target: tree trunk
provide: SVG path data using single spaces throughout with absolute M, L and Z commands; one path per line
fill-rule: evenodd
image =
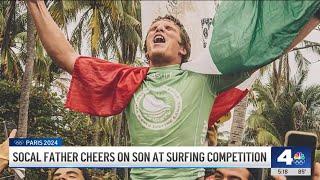
M 238 146 L 242 145 L 242 138 L 244 134 L 245 122 L 246 111 L 247 109 L 248 96 L 249 95 L 245 96 L 235 108 L 234 111 L 232 124 L 231 129 L 230 137 L 229 141 L 228 146 Z
M 125 119 L 124 124 L 124 136 L 125 134 L 124 139 L 125 142 L 124 143 L 125 146 L 128 146 L 128 140 L 129 134 L 128 127 L 126 119 Z M 129 168 L 125 168 L 124 171 L 124 180 L 129 180 Z M 126 118 L 126 116 L 124 116 L 125 118 Z
M 114 146 L 120 146 L 121 134 L 121 130 L 123 129 L 122 127 L 124 115 L 122 114 L 125 112 L 122 113 L 118 115 L 117 116 L 116 121 L 117 119 L 116 125 L 117 123 L 116 127 L 115 136 Z M 113 168 L 112 170 L 115 175 L 117 175 L 117 168 Z
M 92 141 L 92 144 L 90 145 L 95 146 L 99 146 L 99 139 L 100 131 L 100 127 L 99 123 L 100 117 L 96 116 L 90 116 L 91 121 L 93 125 L 94 129 Z
M 28 124 L 28 120 L 29 100 L 32 83 L 32 77 L 34 64 L 35 54 L 35 27 L 30 13 L 28 11 L 27 20 L 27 56 L 24 74 L 23 77 L 21 88 L 21 93 L 19 101 L 19 117 L 18 126 L 17 137 L 25 137 L 27 136 Z M 16 173 L 15 178 L 15 180 L 17 180 L 21 179 Z
M 28 120 L 29 98 L 32 84 L 32 77 L 34 64 L 35 54 L 35 27 L 30 13 L 28 11 L 27 22 L 27 56 L 24 74 L 22 83 L 21 88 L 21 92 L 19 104 L 20 109 L 19 110 L 19 116 L 18 129 L 17 136 L 20 137 L 27 137 L 28 121 Z
M 117 115 L 117 123 L 116 121 L 117 127 L 116 125 L 115 139 L 114 146 L 120 146 L 121 144 L 121 131 L 123 128 L 123 126 L 124 116 L 122 112 L 121 114 Z

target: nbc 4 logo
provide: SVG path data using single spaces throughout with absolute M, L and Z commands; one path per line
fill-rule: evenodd
M 296 152 L 293 157 L 292 159 L 292 153 L 291 149 L 285 149 L 279 156 L 278 155 L 277 162 L 285 162 L 287 166 L 288 165 L 292 165 L 293 162 L 296 165 L 303 165 L 305 162 L 305 155 L 301 152 Z

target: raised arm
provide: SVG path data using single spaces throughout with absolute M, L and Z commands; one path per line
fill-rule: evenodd
M 38 34 L 43 45 L 49 56 L 62 68 L 71 74 L 73 70 L 74 64 L 76 59 L 79 55 L 73 48 L 66 38 L 64 34 L 57 25 L 52 18 L 43 0 L 27 0 L 27 6 L 30 11 L 34 21 Z
M 286 49 L 285 53 L 289 53 L 292 48 L 293 48 L 305 38 L 310 32 L 316 28 L 316 26 L 320 24 L 320 10 L 318 10 L 315 17 L 312 17 L 308 22 L 300 31 L 296 37 L 293 41 L 288 49 Z

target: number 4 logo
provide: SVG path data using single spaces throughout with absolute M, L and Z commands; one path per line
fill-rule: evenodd
M 277 161 L 278 162 L 285 162 L 287 166 L 288 165 L 292 165 L 293 157 L 292 159 L 291 153 L 291 149 L 287 149 L 285 150 L 278 156 Z

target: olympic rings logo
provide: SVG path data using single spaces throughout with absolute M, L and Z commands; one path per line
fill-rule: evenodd
M 24 144 L 24 141 L 22 140 L 15 140 L 14 143 L 15 145 L 20 146 Z
M 295 165 L 303 165 L 305 162 L 306 161 L 302 159 L 300 160 L 295 160 L 293 161 Z

